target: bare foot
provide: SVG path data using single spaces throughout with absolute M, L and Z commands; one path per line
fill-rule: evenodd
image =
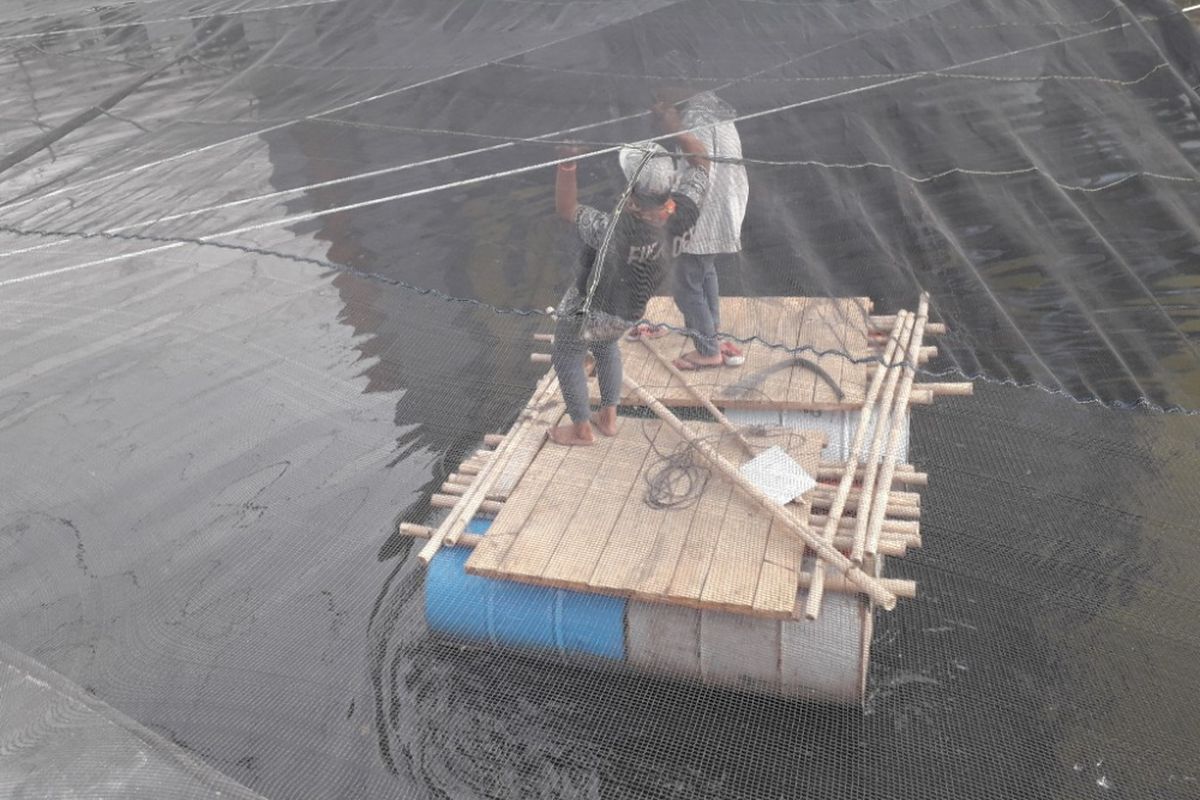
M 690 351 L 673 361 L 674 366 L 681 371 L 687 371 L 721 366 L 724 362 L 724 358 L 720 352 L 711 356 L 705 356 L 696 351 Z
M 577 424 L 573 423 L 561 425 L 548 430 L 548 438 L 555 443 L 566 446 L 584 446 L 594 444 L 595 440 L 590 422 L 585 422 Z
M 615 436 L 617 432 L 616 419 L 617 421 L 616 406 L 604 406 L 597 413 L 592 416 L 591 421 L 592 425 L 602 434 L 606 436 Z

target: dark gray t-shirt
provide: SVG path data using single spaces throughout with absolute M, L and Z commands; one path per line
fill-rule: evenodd
M 648 302 L 660 285 L 679 254 L 684 252 L 700 213 L 699 209 L 708 185 L 707 171 L 689 165 L 681 174 L 671 195 L 675 209 L 662 227 L 654 225 L 627 210 L 618 217 L 592 297 L 591 309 L 634 323 L 642 318 Z M 575 219 L 579 235 L 586 246 L 575 287 L 581 297 L 586 297 L 593 281 L 597 252 L 612 221 L 611 215 L 587 205 L 579 205 Z

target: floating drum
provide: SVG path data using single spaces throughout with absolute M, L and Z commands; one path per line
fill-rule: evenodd
M 771 619 L 550 588 L 470 575 L 464 570 L 469 548 L 443 548 L 429 565 L 425 593 L 426 620 L 431 631 L 498 647 L 512 647 L 557 657 L 598 656 L 645 672 L 741 690 L 849 704 L 863 703 L 871 630 L 871 602 L 857 594 L 828 593 L 817 621 Z M 467 529 L 473 533 L 485 533 L 491 520 L 476 518 Z M 802 607 L 805 593 L 801 590 L 797 607 Z

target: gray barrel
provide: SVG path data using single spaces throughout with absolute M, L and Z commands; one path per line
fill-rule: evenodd
M 626 658 L 630 665 L 652 672 L 745 690 L 839 703 L 861 705 L 864 700 L 873 618 L 871 602 L 858 594 L 825 593 L 820 616 L 815 622 L 804 619 L 782 620 L 671 605 L 630 601 L 626 611 Z M 803 589 L 798 595 L 798 608 L 802 608 L 807 594 Z

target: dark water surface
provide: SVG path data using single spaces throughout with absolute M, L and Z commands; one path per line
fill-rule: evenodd
M 435 2 L 213 3 L 203 18 L 188 4 L 166 0 L 96 12 L 83 3 L 16 4 L 3 10 L 1 132 L 6 153 L 101 100 L 198 28 L 220 33 L 136 94 L 0 179 L 0 637 L 266 797 L 920 798 L 1191 797 L 1200 795 L 1196 493 L 1200 424 L 1182 410 L 1200 409 L 1196 299 L 1200 253 L 1196 33 L 1165 3 L 759 2 Z M 529 137 L 611 143 L 650 135 L 643 110 L 664 49 L 691 54 L 695 86 L 718 89 L 740 112 L 752 188 L 743 258 L 726 264 L 725 290 L 745 294 L 870 294 L 880 314 L 912 305 L 921 286 L 952 329 L 930 369 L 979 376 L 975 398 L 945 400 L 914 413 L 912 460 L 930 472 L 920 549 L 888 569 L 919 581 L 920 596 L 877 618 L 866 714 L 501 655 L 428 637 L 422 615 L 423 572 L 394 521 L 426 519 L 429 494 L 486 433 L 509 425 L 540 371 L 527 361 L 538 311 L 558 300 L 577 257 L 570 233 L 552 220 L 552 146 Z M 595 156 L 579 169 L 585 199 L 605 206 L 619 189 L 613 156 Z

